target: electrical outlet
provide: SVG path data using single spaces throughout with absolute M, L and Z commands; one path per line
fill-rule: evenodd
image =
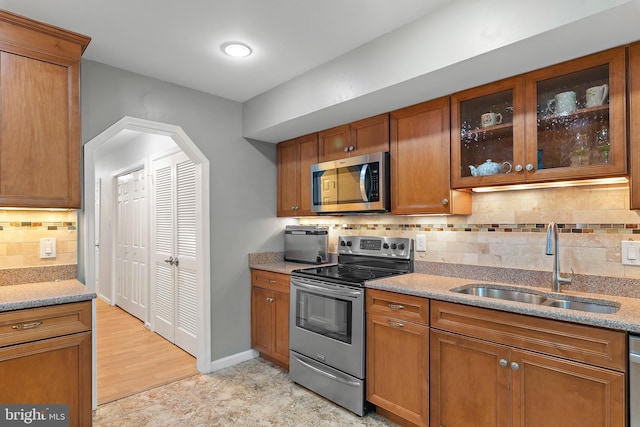
M 51 258 L 56 258 L 56 238 L 41 238 L 40 243 L 40 259 Z
M 624 265 L 640 265 L 640 241 L 621 241 L 621 263 Z
M 416 237 L 416 251 L 419 252 L 426 252 L 426 235 L 424 234 L 417 234 Z

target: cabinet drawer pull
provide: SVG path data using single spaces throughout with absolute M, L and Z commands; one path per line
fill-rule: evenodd
M 519 368 L 519 364 L 515 362 L 512 362 L 511 365 L 512 370 L 518 370 Z
M 509 362 L 505 359 L 500 359 L 499 362 L 500 366 L 503 367 L 507 367 L 508 363 Z
M 396 322 L 391 320 L 388 320 L 387 322 L 389 326 L 398 327 L 402 328 L 403 326 L 404 328 L 404 324 L 400 322 Z
M 12 329 L 17 330 L 21 330 L 35 328 L 41 325 L 42 325 L 43 322 L 39 321 L 34 321 L 36 322 L 27 323 L 19 325 L 14 325 L 13 324 Z
M 388 306 L 390 309 L 395 310 L 400 310 L 404 309 L 404 306 L 399 304 L 397 304 L 389 303 Z
M 268 283 L 271 284 L 275 284 L 277 281 L 278 280 L 272 279 L 268 279 Z

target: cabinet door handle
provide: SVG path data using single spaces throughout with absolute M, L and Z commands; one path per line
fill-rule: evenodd
M 514 362 L 512 362 L 511 365 L 512 370 L 519 370 L 519 368 L 520 368 L 518 363 Z
M 271 284 L 275 284 L 277 281 L 274 279 L 268 279 L 268 283 Z
M 534 169 L 534 168 L 533 164 L 530 163 L 526 165 L 525 168 L 528 171 L 533 171 Z
M 404 328 L 404 324 L 400 322 L 396 322 L 391 320 L 388 320 L 387 322 L 389 326 L 398 327 L 402 328 L 403 326 Z
M 268 297 L 266 299 L 267 302 L 273 302 L 274 300 L 274 298 Z
M 390 309 L 395 310 L 400 310 L 404 309 L 404 306 L 399 304 L 397 304 L 389 303 L 388 306 Z
M 521 172 L 523 170 L 523 166 L 519 164 L 518 163 L 515 167 L 515 169 L 517 172 Z
M 446 198 L 443 198 L 442 203 L 443 205 L 447 205 L 449 202 L 450 201 Z
M 21 330 L 35 328 L 41 325 L 42 325 L 43 322 L 39 321 L 34 321 L 36 322 L 27 323 L 19 325 L 14 325 L 13 324 L 12 329 L 17 330 Z
M 509 362 L 505 359 L 500 359 L 499 361 L 499 365 L 502 367 L 507 367 L 508 363 Z

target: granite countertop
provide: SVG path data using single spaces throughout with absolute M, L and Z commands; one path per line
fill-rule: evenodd
M 499 284 L 510 288 L 541 292 L 549 297 L 570 297 L 587 301 L 592 300 L 604 300 L 620 304 L 620 308 L 616 313 L 608 314 L 592 313 L 568 309 L 550 307 L 452 292 L 451 289 L 460 287 L 479 282 L 475 280 L 417 273 L 410 273 L 366 282 L 365 286 L 369 288 L 390 291 L 405 294 L 493 309 L 595 326 L 640 333 L 640 299 L 626 297 L 579 292 L 564 288 L 562 294 L 553 293 L 549 289 L 515 285 L 506 283 L 481 281 L 487 283 Z
M 96 298 L 96 294 L 89 291 L 87 287 L 77 280 L 61 280 L 63 281 L 44 282 L 24 284 L 0 286 L 0 312 L 39 307 L 90 300 Z
M 640 297 L 636 297 L 638 285 L 635 281 L 631 284 L 626 280 L 599 277 L 577 276 L 573 285 L 564 287 L 562 294 L 552 293 L 548 287 L 538 287 L 542 280 L 551 279 L 551 273 L 520 271 L 481 267 L 462 269 L 466 277 L 486 277 L 480 280 L 458 277 L 449 277 L 447 273 L 456 272 L 451 265 L 441 264 L 416 264 L 418 272 L 369 281 L 365 283 L 366 288 L 385 290 L 404 294 L 498 310 L 626 331 L 640 334 Z M 498 284 L 513 289 L 541 293 L 552 298 L 569 297 L 587 302 L 606 301 L 619 304 L 620 308 L 616 313 L 608 314 L 592 313 L 562 308 L 558 308 L 451 292 L 451 289 L 466 286 L 474 283 Z M 282 253 L 261 253 L 249 255 L 249 267 L 278 273 L 289 274 L 296 269 L 312 267 L 316 265 L 283 261 Z M 516 283 L 510 283 L 486 280 L 487 277 L 500 278 L 499 280 L 512 280 Z M 618 294 L 605 294 L 618 287 L 622 288 Z M 601 285 L 604 279 L 611 289 L 604 289 Z M 430 274 L 429 267 L 440 272 L 437 274 Z
M 256 269 L 268 271 L 285 274 L 290 274 L 293 270 L 316 267 L 324 265 L 332 265 L 330 264 L 308 264 L 295 262 L 279 261 L 271 261 L 273 262 L 259 263 L 250 263 L 249 268 Z

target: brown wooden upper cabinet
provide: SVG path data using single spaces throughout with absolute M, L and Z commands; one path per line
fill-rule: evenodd
M 0 11 L 0 91 L 2 95 L 0 106 L 0 206 L 36 208 L 81 208 L 80 157 L 81 143 L 79 97 L 79 65 L 82 54 L 89 42 L 90 38 L 35 21 L 4 11 Z
M 630 129 L 629 137 L 630 139 L 629 147 L 630 185 L 630 209 L 640 209 L 640 41 L 631 45 L 629 49 L 629 71 L 628 75 L 629 81 L 629 107 Z
M 325 130 L 318 133 L 319 148 L 319 161 L 321 162 L 334 160 L 359 155 L 378 152 L 385 152 L 389 151 L 389 113 L 379 115 L 364 119 L 359 121 Z
M 452 188 L 460 188 L 618 176 L 626 175 L 625 47 L 619 47 L 452 95 Z
M 311 210 L 311 165 L 318 162 L 318 135 L 315 133 L 286 141 L 278 144 L 277 151 L 278 191 L 277 217 L 316 215 Z
M 450 190 L 450 119 L 449 96 L 390 112 L 391 144 L 390 151 L 391 173 L 391 210 L 393 214 L 471 214 L 471 193 Z

